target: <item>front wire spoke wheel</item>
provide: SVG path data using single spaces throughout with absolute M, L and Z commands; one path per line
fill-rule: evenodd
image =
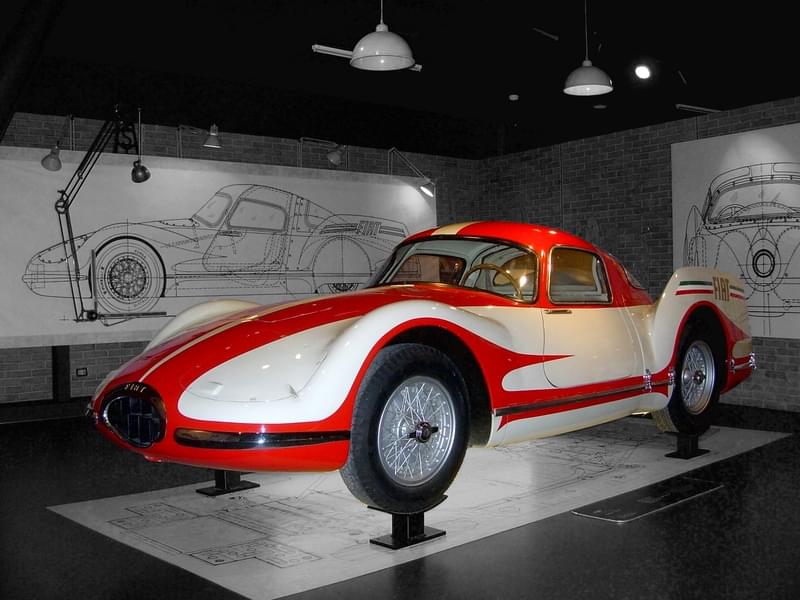
M 352 494 L 369 506 L 397 514 L 409 514 L 423 512 L 439 504 L 461 465 L 468 444 L 470 423 L 468 391 L 460 369 L 445 353 L 431 346 L 415 343 L 396 343 L 381 349 L 370 365 L 359 388 L 353 410 L 351 434 L 347 460 L 339 472 Z
M 400 485 L 417 486 L 427 482 L 439 472 L 451 452 L 456 434 L 456 418 L 453 398 L 445 387 L 436 378 L 425 376 L 414 376 L 402 382 L 391 395 L 385 405 L 378 424 L 378 452 L 380 461 L 388 477 Z

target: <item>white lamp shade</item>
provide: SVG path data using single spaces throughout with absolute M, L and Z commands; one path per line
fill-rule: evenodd
M 410 47 L 402 37 L 389 31 L 385 23 L 381 23 L 376 27 L 376 31 L 368 34 L 359 41 L 354 48 L 350 62 L 351 66 L 364 70 L 379 71 L 400 70 L 412 67 L 415 63 Z
M 610 77 L 602 70 L 592 65 L 591 61 L 587 59 L 583 61 L 582 65 L 571 72 L 567 78 L 564 87 L 564 93 L 571 95 L 586 96 L 600 95 L 608 93 L 613 90 L 613 86 Z

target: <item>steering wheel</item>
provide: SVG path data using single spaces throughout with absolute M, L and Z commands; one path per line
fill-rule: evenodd
M 496 265 L 491 263 L 481 263 L 470 268 L 463 276 L 463 281 L 466 282 L 470 275 L 475 272 L 485 269 L 494 271 L 502 275 L 509 280 L 515 291 L 514 296 L 520 300 L 525 300 L 520 286 L 517 280 L 513 276 Z M 476 287 L 474 284 L 472 287 Z

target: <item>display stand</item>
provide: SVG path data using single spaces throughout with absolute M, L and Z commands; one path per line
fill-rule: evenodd
M 666 454 L 666 457 L 682 459 L 688 459 L 708 453 L 708 449 L 700 449 L 698 446 L 699 435 L 695 434 L 678 433 L 674 434 L 676 438 L 676 451 Z
M 260 484 L 244 480 L 241 480 L 241 473 L 236 471 L 220 470 L 215 470 L 215 486 L 197 489 L 197 493 L 209 496 L 216 496 L 240 491 L 253 488 L 260 487 Z
M 370 539 L 370 543 L 395 550 L 418 544 L 422 542 L 444 536 L 446 531 L 430 527 L 424 526 L 424 512 L 401 514 L 389 512 L 375 507 L 369 506 L 368 508 L 392 515 L 392 533 Z M 434 508 L 446 499 L 445 495 L 438 503 L 430 508 Z

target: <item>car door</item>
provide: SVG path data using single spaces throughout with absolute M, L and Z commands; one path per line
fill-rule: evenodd
M 284 272 L 289 239 L 289 208 L 291 204 L 291 193 L 271 188 L 257 188 L 240 196 L 236 201 L 227 218 L 216 234 L 203 259 L 204 266 L 208 271 L 228 273 L 240 277 L 259 279 L 265 275 Z
M 644 372 L 640 346 L 636 333 L 624 308 L 614 305 L 613 290 L 610 289 L 603 260 L 599 255 L 583 249 L 556 247 L 550 253 L 547 303 L 543 311 L 544 341 L 544 354 L 565 357 L 544 363 L 545 375 L 550 383 L 557 388 L 567 388 L 621 380 L 635 375 L 642 376 Z

